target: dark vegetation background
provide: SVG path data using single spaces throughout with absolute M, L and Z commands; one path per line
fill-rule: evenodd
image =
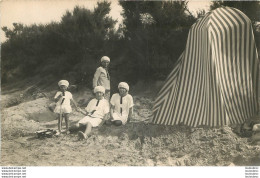
M 187 7 L 187 1 L 121 1 L 120 4 L 123 8 L 122 14 L 124 19 L 118 29 L 115 29 L 116 21 L 108 16 L 111 9 L 109 2 L 98 2 L 96 7 L 93 11 L 80 7 L 75 7 L 73 11 L 67 11 L 63 16 L 60 22 L 43 25 L 38 25 L 34 24 L 29 26 L 17 23 L 13 23 L 13 29 L 2 27 L 8 40 L 1 45 L 1 81 L 2 85 L 14 84 L 19 81 L 29 82 L 33 82 L 42 87 L 56 86 L 59 79 L 67 79 L 72 84 L 83 85 L 91 88 L 93 75 L 99 64 L 100 58 L 104 55 L 111 57 L 110 71 L 112 87 L 116 87 L 119 81 L 127 81 L 131 86 L 141 81 L 150 82 L 158 80 L 164 80 L 171 70 L 175 62 L 185 48 L 186 40 L 190 26 L 200 17 L 204 15 L 204 11 L 197 12 L 196 16 L 192 15 Z M 211 3 L 210 11 L 221 6 L 229 6 L 237 8 L 244 12 L 252 21 L 257 45 L 259 48 L 260 42 L 260 29 L 256 22 L 260 20 L 260 4 L 256 1 L 216 1 Z

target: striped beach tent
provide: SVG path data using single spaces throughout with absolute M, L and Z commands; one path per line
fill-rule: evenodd
M 207 14 L 192 25 L 188 35 L 186 47 L 172 71 L 167 78 L 156 99 L 153 108 L 153 117 L 150 121 L 155 124 L 170 125 L 175 125 L 182 124 L 194 127 L 202 125 L 213 126 L 221 126 L 229 124 L 240 124 L 251 118 L 257 112 L 258 106 L 257 100 L 259 91 L 259 62 L 254 37 L 250 20 L 247 16 L 237 9 L 225 7 L 221 7 Z

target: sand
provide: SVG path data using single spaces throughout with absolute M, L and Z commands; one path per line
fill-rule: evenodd
M 260 146 L 252 142 L 250 137 L 242 137 L 234 133 L 230 127 L 218 128 L 210 128 L 204 127 L 192 129 L 185 126 L 163 126 L 150 124 L 147 122 L 152 113 L 151 110 L 153 98 L 143 96 L 133 95 L 135 106 L 135 119 L 124 126 L 119 127 L 104 125 L 99 128 L 94 128 L 92 134 L 87 140 L 79 141 L 77 137 L 77 131 L 73 132 L 69 135 L 63 134 L 57 137 L 39 139 L 35 132 L 42 129 L 57 129 L 57 124 L 56 115 L 50 111 L 48 107 L 55 92 L 51 91 L 43 94 L 28 94 L 28 89 L 21 92 L 17 91 L 2 95 L 1 101 L 2 106 L 1 115 L 1 165 L 4 166 L 104 166 L 241 166 L 260 165 Z M 92 97 L 90 90 L 74 92 L 75 99 L 79 104 L 82 109 L 86 106 L 88 100 Z M 84 116 L 74 110 L 70 117 L 70 125 L 74 124 Z M 23 95 L 27 90 L 27 96 Z

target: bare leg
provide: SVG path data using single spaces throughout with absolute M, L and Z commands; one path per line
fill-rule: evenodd
M 84 133 L 81 131 L 78 132 L 78 136 L 80 140 L 82 139 L 86 139 L 90 133 L 92 129 L 92 127 L 91 123 L 87 122 L 86 124 L 86 128 L 84 132 Z
M 62 122 L 63 118 L 60 114 L 58 118 L 58 130 L 60 134 L 61 132 L 62 126 Z
M 85 136 L 88 136 L 90 133 L 92 129 L 92 127 L 91 123 L 88 122 L 86 125 L 85 133 L 84 131 Z
M 65 116 L 66 132 L 68 135 L 69 133 L 69 113 L 66 113 Z

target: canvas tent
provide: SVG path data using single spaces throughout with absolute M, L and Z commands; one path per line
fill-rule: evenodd
M 223 7 L 215 10 L 207 14 L 196 22 L 190 29 L 185 50 L 179 58 L 176 65 L 173 70 L 166 79 L 165 83 L 159 92 L 154 104 L 152 123 L 167 125 L 173 125 L 182 124 L 195 127 L 200 125 L 217 126 L 222 126 L 229 123 L 234 124 L 239 124 L 256 114 L 258 107 L 257 101 L 259 90 L 259 61 L 252 29 L 251 23 L 248 17 L 240 11 L 233 8 Z

